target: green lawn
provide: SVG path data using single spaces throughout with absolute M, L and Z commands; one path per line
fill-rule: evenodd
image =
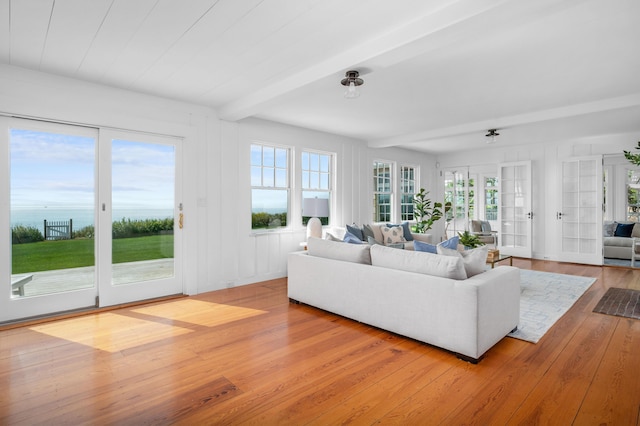
M 94 265 L 94 239 L 75 239 L 74 240 L 46 241 L 34 243 L 12 245 L 12 274 L 90 266 Z M 173 235 L 158 235 L 144 237 L 113 239 L 113 263 L 120 263 L 173 257 Z

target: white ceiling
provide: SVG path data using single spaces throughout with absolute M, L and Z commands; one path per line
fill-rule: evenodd
M 373 147 L 397 146 L 434 153 L 441 153 L 479 147 L 488 128 L 500 128 L 499 143 L 524 143 L 568 140 L 586 136 L 640 132 L 640 1 L 629 0 L 181 0 L 0 0 L 0 62 L 17 66 L 214 107 L 222 119 L 237 120 L 253 116 L 366 140 Z M 365 81 L 358 99 L 345 99 L 339 82 L 349 68 L 359 70 Z

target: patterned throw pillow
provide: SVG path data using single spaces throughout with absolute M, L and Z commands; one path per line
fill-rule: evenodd
M 381 226 L 380 228 L 382 232 L 383 236 L 383 243 L 388 246 L 394 244 L 407 242 L 404 236 L 404 232 L 402 226 L 389 227 L 387 226 Z

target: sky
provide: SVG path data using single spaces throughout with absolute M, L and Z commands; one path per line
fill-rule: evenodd
M 66 135 L 32 130 L 10 129 L 11 205 L 12 210 L 41 208 L 93 209 L 96 192 L 95 162 L 97 143 L 94 138 L 86 136 Z M 171 145 L 112 140 L 112 200 L 114 209 L 163 208 L 174 209 L 175 148 Z

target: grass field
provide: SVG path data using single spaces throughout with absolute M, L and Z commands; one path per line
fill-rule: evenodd
M 90 266 L 95 265 L 94 249 L 95 241 L 91 239 L 76 239 L 72 240 L 48 241 L 33 243 L 12 245 L 12 274 Z M 156 235 L 142 237 L 113 239 L 113 263 L 120 263 L 173 257 L 173 235 Z

